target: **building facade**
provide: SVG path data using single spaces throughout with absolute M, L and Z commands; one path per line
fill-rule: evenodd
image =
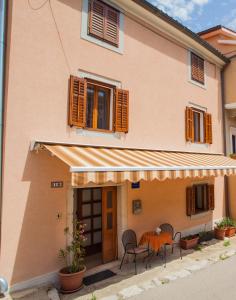
M 214 222 L 225 216 L 225 201 L 224 176 L 235 173 L 235 161 L 223 157 L 224 147 L 221 72 L 229 60 L 193 33 L 144 1 L 124 1 L 52 0 L 42 4 L 42 0 L 28 1 L 9 1 L 5 89 L 5 118 L 3 176 L 3 191 L 0 271 L 12 287 L 16 289 L 56 279 L 56 273 L 62 264 L 58 258 L 58 250 L 67 244 L 63 231 L 66 226 L 72 227 L 73 220 L 82 220 L 86 225 L 86 247 L 88 264 L 92 255 L 98 264 L 114 261 L 122 255 L 121 236 L 123 231 L 128 228 L 134 229 L 140 239 L 143 232 L 154 229 L 162 223 L 168 222 L 184 234 L 197 232 L 212 228 Z

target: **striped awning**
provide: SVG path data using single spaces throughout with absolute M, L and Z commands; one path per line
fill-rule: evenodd
M 159 151 L 132 149 L 110 148 L 103 147 L 75 146 L 52 144 L 41 145 L 68 165 L 72 174 L 72 186 L 77 186 L 90 183 L 101 184 L 110 182 L 119 183 L 126 181 L 136 182 L 142 180 L 159 180 L 183 178 L 193 178 L 198 177 L 200 178 L 213 176 L 236 175 L 236 160 L 221 155 L 179 152 Z

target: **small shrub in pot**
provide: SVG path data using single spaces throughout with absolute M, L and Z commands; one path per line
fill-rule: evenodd
M 195 248 L 197 246 L 199 239 L 199 235 L 197 234 L 193 235 L 191 235 L 181 238 L 180 243 L 181 248 L 186 250 L 189 249 Z
M 225 236 L 226 227 L 225 222 L 223 219 L 222 221 L 214 223 L 216 224 L 214 231 L 215 231 L 215 238 L 220 240 L 224 240 Z

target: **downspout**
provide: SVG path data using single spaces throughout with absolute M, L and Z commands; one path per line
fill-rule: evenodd
M 2 186 L 3 180 L 2 176 L 3 170 L 2 172 L 3 152 L 3 117 L 4 101 L 4 97 L 5 75 L 5 63 L 6 41 L 6 34 L 7 12 L 7 0 L 0 0 L 0 240 L 1 242 L 2 216 Z M 1 250 L 1 243 L 0 245 L 0 252 Z
M 223 137 L 224 155 L 227 156 L 227 139 L 226 134 L 227 136 L 226 127 L 226 121 L 225 102 L 225 82 L 224 77 L 225 69 L 227 68 L 228 64 L 226 64 L 221 71 L 221 84 L 222 102 L 222 112 L 223 130 Z M 228 176 L 224 176 L 224 181 L 225 199 L 225 212 L 227 217 L 231 217 L 230 204 L 229 185 L 229 183 Z

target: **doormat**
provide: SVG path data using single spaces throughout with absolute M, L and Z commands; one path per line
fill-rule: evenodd
M 113 272 L 112 271 L 107 269 L 107 270 L 102 271 L 86 277 L 83 279 L 83 283 L 87 286 L 88 286 L 95 283 L 99 282 L 114 276 L 117 274 Z

